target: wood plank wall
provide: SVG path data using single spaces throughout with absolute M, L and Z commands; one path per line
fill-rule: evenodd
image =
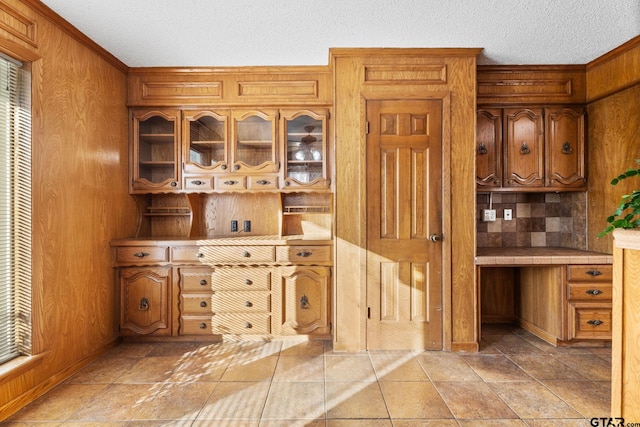
M 0 372 L 0 421 L 83 366 L 117 341 L 116 297 L 109 241 L 114 238 L 133 235 L 135 231 L 136 206 L 127 190 L 128 170 L 128 120 L 126 104 L 126 66 L 89 40 L 37 0 L 0 0 L 0 8 L 13 16 L 14 27 L 3 26 L 0 32 L 0 51 L 24 61 L 32 61 L 32 100 L 33 296 L 33 353 L 41 356 L 39 362 L 18 373 Z
M 598 239 L 597 235 L 606 225 L 606 217 L 613 213 L 620 201 L 622 195 L 640 187 L 640 180 L 634 179 L 623 182 L 614 187 L 609 184 L 612 178 L 628 168 L 635 166 L 634 159 L 640 158 L 640 37 L 636 37 L 618 48 L 589 63 L 586 70 L 587 80 L 588 113 L 587 128 L 588 142 L 587 147 L 588 177 L 588 246 L 590 250 L 613 253 L 613 238 L 609 235 Z

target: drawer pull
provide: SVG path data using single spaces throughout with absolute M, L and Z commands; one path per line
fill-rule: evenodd
M 205 301 L 201 301 L 200 303 L 200 307 L 204 307 L 203 308 L 207 306 L 207 303 Z
M 309 309 L 309 304 L 308 297 L 305 295 L 303 295 L 300 300 L 300 308 L 303 309 Z
M 206 286 L 208 282 L 206 281 L 208 280 L 203 279 L 199 282 L 201 286 Z
M 227 165 L 226 164 L 222 164 L 220 168 L 223 170 L 226 170 L 227 169 Z
M 246 301 L 244 304 L 245 307 L 252 307 L 253 305 L 250 301 Z
M 141 311 L 147 311 L 149 308 L 149 302 L 147 297 L 143 297 L 140 301 L 138 309 Z
M 133 254 L 133 255 L 138 258 L 143 258 L 150 255 L 149 253 L 145 252 L 137 252 Z
M 598 326 L 604 323 L 603 321 L 599 320 L 591 320 L 587 321 L 588 324 L 594 326 Z
M 202 322 L 204 323 L 200 323 L 199 328 L 201 329 L 205 329 L 207 327 L 206 323 Z
M 245 322 L 244 327 L 245 329 L 249 329 L 252 328 L 252 324 L 249 322 Z
M 191 181 L 191 184 L 195 185 L 200 186 L 205 184 L 205 181 L 199 180 L 195 180 Z
M 248 279 L 245 279 L 244 283 L 247 285 L 251 285 L 253 284 L 252 280 Z
M 594 277 L 600 276 L 602 273 L 601 271 L 597 270 L 590 270 L 585 273 L 591 276 Z
M 251 256 L 251 255 L 248 251 L 244 251 L 242 255 L 243 257 L 247 258 Z
M 604 292 L 598 289 L 591 289 L 586 291 L 586 293 L 589 295 L 595 296 L 599 295 L 603 293 Z
M 313 252 L 305 251 L 300 251 L 302 252 L 298 252 L 296 255 L 300 257 L 307 257 L 313 254 L 311 253 Z
M 271 182 L 267 180 L 262 179 L 255 182 L 258 184 L 261 185 L 267 185 L 271 183 Z
M 238 181 L 234 180 L 228 180 L 223 182 L 225 183 L 224 184 L 228 186 L 230 186 L 238 184 Z
M 174 188 L 178 186 L 178 183 L 175 181 L 173 181 L 170 183 L 171 187 L 175 187 Z
M 199 251 L 196 255 L 197 258 L 203 258 L 204 256 L 204 254 L 200 252 Z

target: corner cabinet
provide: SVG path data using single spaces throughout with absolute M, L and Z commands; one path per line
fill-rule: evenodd
M 584 116 L 584 110 L 580 108 L 557 107 L 537 108 L 493 108 L 479 109 L 477 113 L 476 178 L 477 191 L 586 191 Z
M 180 189 L 180 110 L 131 110 L 130 175 L 130 193 L 147 193 L 154 192 L 175 191 Z
M 170 308 L 171 268 L 167 267 L 131 267 L 120 269 L 119 276 L 121 298 L 120 321 L 120 331 L 122 335 L 171 335 Z

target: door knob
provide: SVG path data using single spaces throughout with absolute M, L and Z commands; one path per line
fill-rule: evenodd
M 444 236 L 445 235 L 441 234 L 434 233 L 429 236 L 429 240 L 433 241 L 434 242 L 438 242 L 444 240 Z

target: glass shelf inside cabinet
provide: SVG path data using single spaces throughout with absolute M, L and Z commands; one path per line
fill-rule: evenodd
M 188 162 L 203 167 L 209 167 L 226 162 L 226 122 L 224 117 L 215 117 L 208 115 L 204 115 L 190 120 L 188 132 L 189 146 L 189 157 Z
M 275 162 L 273 154 L 275 137 L 273 130 L 273 121 L 257 116 L 253 115 L 242 120 L 238 120 L 236 124 L 237 128 L 237 138 L 235 150 L 235 161 L 244 163 L 249 166 L 258 166 L 266 162 Z
M 160 183 L 166 180 L 174 179 L 176 162 L 175 155 L 175 122 L 171 121 L 159 116 L 153 116 L 139 123 L 138 146 L 138 155 L 139 177 L 154 183 Z
M 306 115 L 302 115 L 287 121 L 287 154 L 286 177 L 291 178 L 301 183 L 309 183 L 318 178 L 323 177 L 324 154 L 323 127 L 323 121 Z

